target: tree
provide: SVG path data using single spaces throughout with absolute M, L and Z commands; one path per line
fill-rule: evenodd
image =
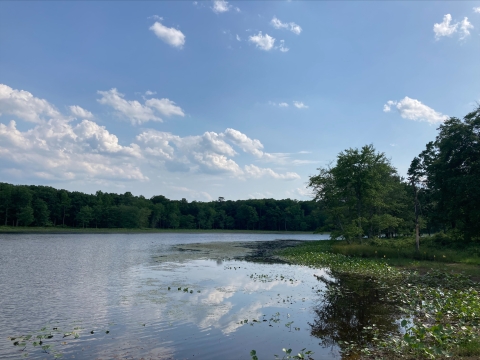
M 88 226 L 91 220 L 93 219 L 94 215 L 93 209 L 89 206 L 88 205 L 81 207 L 80 211 L 77 214 L 76 218 L 79 223 L 82 223 L 82 227 L 85 228 L 85 223 Z
M 9 211 L 11 207 L 12 201 L 12 193 L 13 185 L 8 184 L 4 183 L 0 183 L 0 204 L 1 208 L 3 211 L 4 221 L 4 225 L 7 226 L 8 224 Z
M 330 165 L 319 169 L 319 174 L 310 177 L 308 186 L 313 189 L 316 201 L 321 202 L 328 215 L 327 221 L 330 226 L 332 239 L 343 238 L 349 243 L 356 238 L 361 242 L 364 235 L 372 236 L 372 222 L 374 215 L 381 215 L 389 212 L 389 197 L 392 187 L 400 184 L 400 179 L 397 175 L 396 170 L 390 163 L 384 153 L 377 153 L 372 145 L 367 145 L 359 149 L 348 149 L 339 153 L 335 166 Z
M 62 190 L 60 194 L 60 204 L 62 211 L 62 226 L 65 226 L 65 218 L 67 215 L 67 211 L 70 207 L 71 205 L 71 201 L 69 197 L 67 192 L 64 190 Z
M 435 205 L 436 217 L 445 227 L 461 234 L 464 243 L 468 243 L 474 238 L 480 236 L 480 186 L 480 140 L 480 105 L 475 110 L 465 116 L 463 120 L 453 117 L 447 120 L 438 128 L 439 132 L 434 142 L 428 143 L 425 150 L 412 163 L 412 167 L 425 176 L 425 184 Z
M 33 210 L 31 206 L 26 206 L 21 209 L 21 210 L 17 215 L 17 222 L 24 226 L 29 226 L 34 220 L 34 214 Z
M 50 211 L 48 210 L 48 206 L 46 202 L 43 200 L 39 198 L 38 198 L 33 201 L 33 212 L 35 220 L 35 224 L 38 226 L 45 226 L 49 224 L 50 223 L 49 219 Z

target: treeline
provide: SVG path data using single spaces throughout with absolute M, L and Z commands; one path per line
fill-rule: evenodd
M 107 193 L 98 190 L 95 195 L 56 189 L 48 186 L 31 186 L 0 183 L 0 219 L 5 226 L 38 226 L 43 227 L 56 226 L 109 228 L 150 228 L 173 229 L 228 229 L 286 231 L 312 231 L 324 225 L 325 217 L 320 210 L 320 206 L 314 201 L 300 201 L 288 199 L 280 200 L 271 199 L 230 201 L 220 197 L 217 201 L 203 202 L 180 200 L 170 200 L 161 195 L 147 199 L 142 196 L 133 196 L 129 191 L 123 194 Z
M 480 106 L 462 119 L 452 117 L 439 126 L 437 138 L 426 145 L 426 149 L 412 160 L 407 178 L 401 178 L 384 153 L 377 152 L 371 144 L 358 149 L 348 149 L 338 154 L 335 164 L 319 169 L 319 174 L 310 177 L 309 185 L 313 190 L 322 212 L 327 215 L 324 230 L 330 230 L 332 239 L 343 239 L 349 242 L 380 236 L 391 237 L 416 234 L 418 251 L 421 232 L 434 233 L 440 232 L 445 235 L 436 238 L 462 246 L 480 241 Z

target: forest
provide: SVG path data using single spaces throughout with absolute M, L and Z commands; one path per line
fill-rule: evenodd
M 128 192 L 123 194 L 105 193 L 98 190 L 95 195 L 56 189 L 48 186 L 29 186 L 0 183 L 0 215 L 5 226 L 55 226 L 109 228 L 149 228 L 172 229 L 227 229 L 285 231 L 313 231 L 323 226 L 324 217 L 316 201 L 278 200 L 271 199 L 230 201 L 220 197 L 217 201 L 203 202 L 180 200 L 171 200 L 161 195 L 154 196 L 148 199 L 142 196 L 135 196 Z
M 480 241 L 480 106 L 461 119 L 452 117 L 439 126 L 436 139 L 428 143 L 423 151 L 412 160 L 406 179 L 400 176 L 385 154 L 376 151 L 373 145 L 366 145 L 359 149 L 350 148 L 340 152 L 332 165 L 318 169 L 318 174 L 310 177 L 308 185 L 315 196 L 311 201 L 263 199 L 237 200 L 225 200 L 222 196 L 215 201 L 203 202 L 180 200 L 171 200 L 162 195 L 147 198 L 129 193 L 117 194 L 98 191 L 94 194 L 63 190 L 47 186 L 0 184 L 0 217 L 4 226 L 124 228 L 197 229 L 214 229 L 282 231 L 328 231 L 333 239 L 362 242 L 363 238 L 410 236 L 416 234 L 418 239 L 422 233 L 431 234 L 441 232 L 460 244 Z

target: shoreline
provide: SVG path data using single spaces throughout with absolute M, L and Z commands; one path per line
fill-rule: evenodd
M 186 233 L 193 234 L 197 233 L 201 234 L 214 233 L 218 233 L 257 234 L 298 234 L 313 235 L 315 232 L 307 231 L 275 231 L 253 230 L 236 230 L 214 229 L 153 229 L 147 228 L 143 229 L 111 228 L 62 228 L 48 227 L 44 228 L 38 227 L 10 227 L 0 226 L 0 235 L 3 234 L 116 234 L 120 233 L 127 234 L 158 233 Z

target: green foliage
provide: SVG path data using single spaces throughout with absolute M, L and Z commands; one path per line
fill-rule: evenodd
M 460 235 L 463 243 L 478 242 L 480 237 L 480 189 L 478 185 L 480 181 L 480 106 L 464 117 L 463 121 L 453 117 L 446 121 L 438 128 L 439 132 L 435 141 L 427 143 L 425 150 L 413 160 L 409 171 L 423 187 L 425 209 L 427 209 L 428 227 L 437 227 L 441 229 L 452 229 Z
M 169 199 L 160 195 L 147 199 L 142 196 L 135 196 L 128 192 L 121 194 L 105 193 L 99 190 L 93 195 L 56 189 L 45 186 L 28 186 L 0 183 L 0 222 L 7 226 L 50 226 L 112 228 L 138 228 L 183 229 L 245 229 L 284 231 L 313 231 L 324 224 L 325 217 L 319 205 L 313 201 L 300 201 L 288 199 L 280 200 L 269 199 L 232 201 L 223 199 L 204 203 L 194 201 L 189 203 L 185 198 L 179 201 Z M 33 208 L 33 220 L 27 215 L 31 213 L 28 207 Z
M 328 222 L 330 233 L 332 239 L 343 239 L 350 243 L 356 239 L 362 240 L 364 236 L 372 237 L 382 234 L 391 234 L 399 231 L 406 221 L 403 211 L 406 206 L 405 188 L 397 174 L 395 169 L 383 153 L 377 153 L 371 144 L 358 149 L 348 149 L 338 154 L 336 165 L 318 169 L 320 174 L 310 177 L 309 185 L 314 191 L 316 199 L 323 207 L 328 217 Z
M 363 355 L 378 358 L 394 358 L 398 357 L 435 359 L 453 354 L 470 354 L 467 356 L 480 356 L 478 341 L 480 334 L 480 284 L 474 282 L 464 275 L 434 271 L 423 274 L 396 269 L 388 265 L 385 261 L 347 256 L 331 252 L 336 243 L 314 242 L 283 250 L 282 258 L 292 263 L 328 269 L 337 282 L 318 277 L 327 284 L 324 298 L 327 303 L 317 313 L 321 320 L 315 322 L 314 327 L 324 341 L 330 337 L 338 344 L 345 355 Z M 372 302 L 372 292 L 381 302 L 375 305 L 376 311 L 389 304 L 396 306 L 398 316 L 404 317 L 400 324 L 404 330 L 380 327 L 375 324 L 362 326 L 361 331 L 357 331 L 353 337 L 350 331 L 344 339 L 339 338 L 343 324 L 358 324 L 362 317 L 354 313 L 352 320 L 348 316 L 348 303 L 365 301 Z M 344 322 L 331 329 L 323 326 L 333 323 L 325 319 L 330 309 L 337 322 L 346 317 Z M 363 283 L 371 285 L 366 287 Z

